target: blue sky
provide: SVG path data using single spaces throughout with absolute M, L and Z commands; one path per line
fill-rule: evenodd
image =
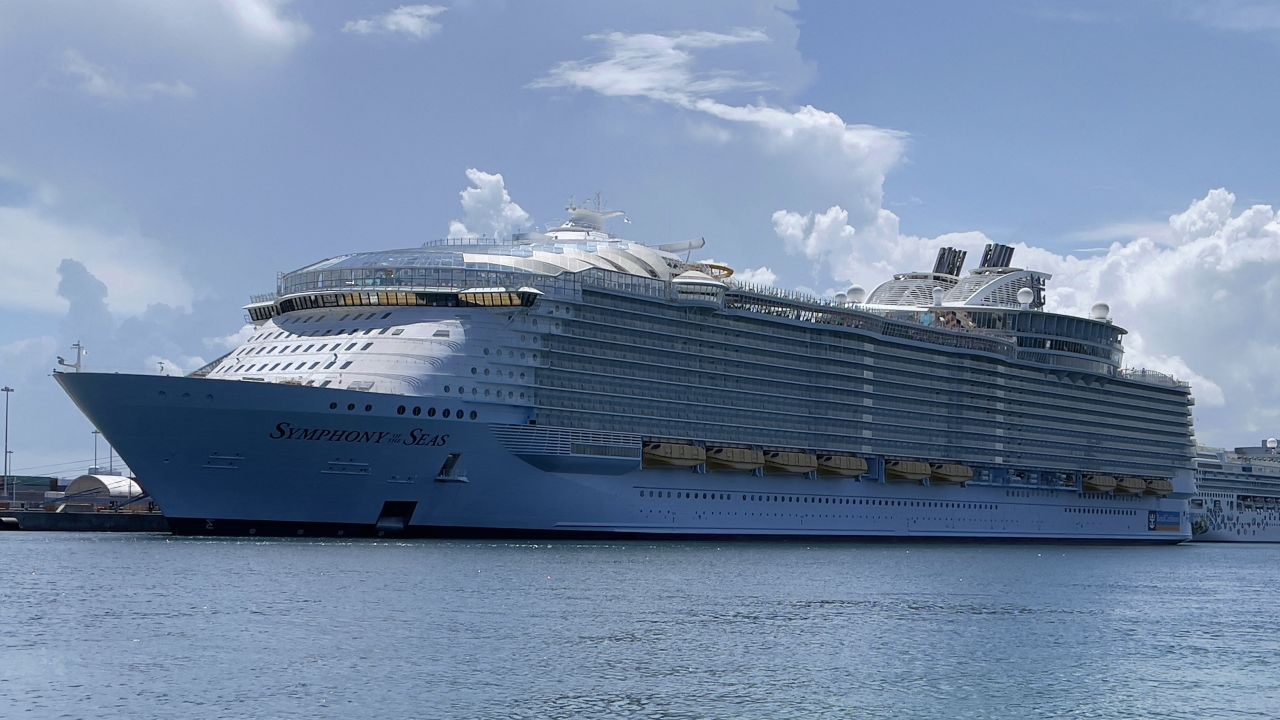
M 189 370 L 225 351 L 241 328 L 247 295 L 272 289 L 276 273 L 351 250 L 407 246 L 445 235 L 455 219 L 476 233 L 559 222 L 566 199 L 599 193 L 634 219 L 626 234 L 652 243 L 705 236 L 705 253 L 781 286 L 829 292 L 924 266 L 942 242 L 975 249 L 989 238 L 1018 245 L 1017 261 L 1051 272 L 1052 309 L 1080 313 L 1096 300 L 1110 301 L 1116 322 L 1130 329 L 1129 362 L 1172 372 L 1196 384 L 1199 439 L 1216 444 L 1248 444 L 1280 432 L 1279 347 L 1271 337 L 1280 289 L 1280 227 L 1270 206 L 1279 200 L 1276 70 L 1280 62 L 1280 4 L 1241 1 L 1092 3 L 518 2 L 483 0 L 418 5 L 261 0 L 107 0 L 0 4 L 0 242 L 0 382 L 14 385 L 16 468 L 83 460 L 93 452 L 88 426 L 46 375 L 77 338 L 90 346 L 89 368 L 133 372 Z M 466 209 L 458 193 L 473 187 Z

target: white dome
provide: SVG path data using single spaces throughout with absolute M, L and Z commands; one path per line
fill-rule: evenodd
M 1103 320 L 1107 319 L 1110 313 L 1110 308 L 1108 304 L 1104 302 L 1097 302 L 1092 307 L 1090 311 L 1090 318 L 1097 320 Z
M 847 297 L 845 293 L 836 293 L 833 298 L 833 302 L 837 305 L 844 306 L 847 302 Z
M 1034 291 L 1030 288 L 1024 287 L 1017 291 L 1016 297 L 1019 304 L 1024 305 L 1030 305 L 1034 299 L 1035 295 Z
M 866 300 L 867 292 L 861 285 L 853 285 L 846 291 L 846 298 L 849 303 L 854 304 L 861 304 Z
M 1268 449 L 1277 449 L 1280 445 L 1280 440 L 1273 437 L 1266 440 L 1265 444 Z
M 689 270 L 679 275 L 672 280 L 673 283 L 686 284 L 698 284 L 724 288 L 725 284 L 707 274 L 697 270 Z

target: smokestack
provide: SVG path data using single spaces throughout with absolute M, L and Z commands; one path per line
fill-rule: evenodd
M 1014 248 L 1010 246 L 997 243 L 991 243 L 986 245 L 980 265 L 981 268 L 998 268 L 1011 267 Z
M 939 249 L 933 270 L 934 274 L 942 274 L 958 276 L 962 269 L 967 252 L 949 247 L 943 247 Z

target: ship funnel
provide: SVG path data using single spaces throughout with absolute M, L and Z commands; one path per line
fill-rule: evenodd
M 985 246 L 982 259 L 980 264 L 980 268 L 1002 268 L 1011 267 L 1011 263 L 1014 251 L 1013 247 L 997 243 L 990 243 Z
M 959 276 L 962 270 L 964 261 L 968 252 L 949 247 L 943 247 L 939 249 L 933 270 L 933 274 L 944 274 L 954 276 Z

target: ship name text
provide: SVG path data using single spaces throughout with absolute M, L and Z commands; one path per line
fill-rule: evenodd
M 416 428 L 406 434 L 388 431 L 371 431 L 298 427 L 286 422 L 279 422 L 268 436 L 272 439 L 285 440 L 322 441 L 360 444 L 399 444 L 415 446 L 441 447 L 448 444 L 449 434 L 430 433 Z

